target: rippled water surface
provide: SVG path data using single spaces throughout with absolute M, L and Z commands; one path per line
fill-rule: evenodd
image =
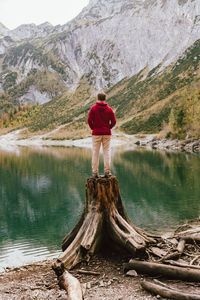
M 38 150 L 23 148 L 16 152 L 0 152 L 0 271 L 9 266 L 16 266 L 46 258 L 56 257 L 60 253 L 62 239 L 78 220 L 83 209 L 85 193 L 85 187 L 86 179 L 91 175 L 91 151 L 87 149 L 69 148 L 49 148 Z M 143 150 L 129 151 L 120 149 L 112 152 L 112 170 L 119 180 L 121 195 L 128 213 L 134 224 L 150 231 L 165 231 L 187 220 L 200 216 L 200 156 L 187 154 L 166 153 Z M 101 171 L 103 166 L 101 158 Z

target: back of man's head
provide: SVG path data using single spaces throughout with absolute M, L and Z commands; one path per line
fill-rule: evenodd
M 99 92 L 97 96 L 98 100 L 103 101 L 107 100 L 106 99 L 106 94 L 104 92 L 100 92 L 100 94 Z

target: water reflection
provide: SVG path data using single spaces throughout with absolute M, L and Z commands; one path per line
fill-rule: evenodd
M 121 193 L 130 216 L 136 225 L 148 229 L 156 229 L 161 231 L 185 221 L 199 216 L 200 210 L 200 204 L 199 200 L 200 196 L 199 178 L 200 174 L 200 156 L 180 153 L 166 153 L 155 151 L 144 151 L 129 151 L 120 153 L 115 155 L 114 166 L 120 180 Z
M 69 148 L 47 148 L 37 151 L 23 147 L 17 155 L 0 151 L 0 265 L 10 264 L 11 251 L 18 254 L 13 256 L 21 259 L 25 262 L 34 258 L 39 255 L 39 259 L 53 255 L 59 250 L 62 239 L 65 235 L 74 225 L 79 218 L 83 208 L 85 192 L 85 183 L 91 172 L 91 151 L 87 149 Z M 151 231 L 156 230 L 161 231 L 180 223 L 187 219 L 191 219 L 199 216 L 200 202 L 199 204 L 200 188 L 199 183 L 200 171 L 199 167 L 200 161 L 200 156 L 150 151 L 130 151 L 114 150 L 113 155 L 113 173 L 118 177 L 122 197 L 128 213 L 134 224 Z M 20 249 L 27 245 L 26 251 Z M 100 167 L 103 171 L 102 158 Z

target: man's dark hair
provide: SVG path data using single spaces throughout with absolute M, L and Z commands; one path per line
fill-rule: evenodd
M 106 100 L 106 94 L 103 92 L 99 93 L 98 96 L 97 94 L 98 100 L 102 101 Z

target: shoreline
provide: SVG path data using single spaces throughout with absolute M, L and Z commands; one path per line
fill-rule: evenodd
M 130 257 L 122 256 L 112 252 L 109 258 L 105 253 L 104 255 L 100 254 L 93 256 L 89 263 L 83 262 L 69 272 L 79 280 L 84 296 L 84 300 L 100 300 L 98 299 L 107 300 L 131 300 L 135 299 L 140 300 L 155 300 L 162 297 L 150 293 L 143 289 L 141 285 L 142 280 L 149 279 L 149 275 L 138 274 L 135 270 L 130 274 L 125 274 L 123 264 L 129 261 Z M 65 300 L 68 298 L 65 290 L 60 289 L 58 279 L 52 268 L 52 266 L 55 260 L 45 260 L 15 268 L 9 268 L 5 271 L 0 273 L 0 300 L 21 300 L 28 299 L 52 300 L 56 299 Z M 162 283 L 168 285 L 177 290 L 184 290 L 199 295 L 199 283 L 195 282 L 191 283 L 186 281 L 167 279 L 166 277 L 162 277 Z M 159 277 L 152 274 L 151 280 L 157 279 Z M 96 273 L 95 275 L 91 273 Z
M 179 152 L 200 153 L 200 139 L 190 138 L 190 137 L 183 140 L 171 140 L 164 138 L 158 138 L 156 134 L 140 134 L 130 135 L 119 133 L 114 132 L 112 136 L 112 140 L 111 144 L 113 148 L 122 146 L 130 148 L 134 150 L 138 147 L 146 148 L 149 150 L 157 150 Z M 23 130 L 17 130 L 0 136 L 0 149 L 5 150 L 13 150 L 19 147 L 36 147 L 40 148 L 45 147 L 75 147 L 92 149 L 92 140 L 91 136 L 81 139 L 74 140 L 70 140 L 48 139 L 47 134 L 41 135 L 36 135 L 29 138 L 20 138 L 20 135 Z
M 123 269 L 123 263 L 128 261 L 127 259 L 114 255 L 110 258 L 100 255 L 95 255 L 88 264 L 84 263 L 84 262 L 69 272 L 80 281 L 82 289 L 84 293 L 84 300 L 90 300 L 97 299 L 108 300 L 112 299 L 121 300 L 127 300 L 136 299 L 141 300 L 152 299 L 152 300 L 157 298 L 151 295 L 141 288 L 140 283 L 142 276 L 138 275 L 133 277 L 125 276 Z M 66 291 L 59 288 L 57 276 L 52 269 L 53 260 L 46 260 L 15 268 L 11 268 L 0 274 L 0 299 L 5 300 L 39 299 L 43 300 L 50 299 L 66 299 Z M 95 271 L 99 275 L 79 274 L 81 270 L 88 271 Z

